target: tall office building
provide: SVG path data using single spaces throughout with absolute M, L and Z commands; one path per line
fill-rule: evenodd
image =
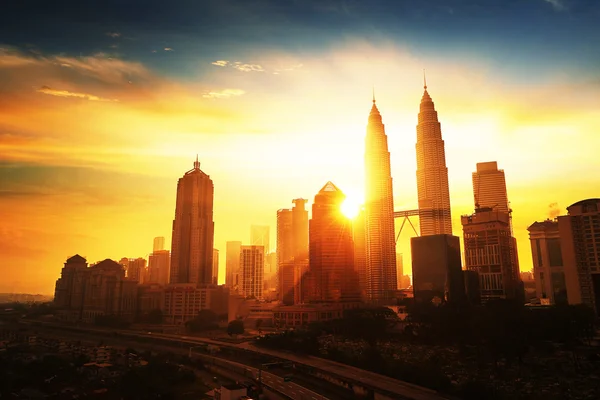
M 425 303 L 430 302 L 439 304 L 443 302 L 460 303 L 465 300 L 465 290 L 461 262 L 459 238 L 453 235 L 439 234 L 411 238 L 412 271 L 413 275 L 413 286 L 415 302 Z
M 164 250 L 165 237 L 155 237 L 153 243 L 153 251 L 159 251 Z
M 218 285 L 219 265 L 219 250 L 217 249 L 213 249 L 213 253 L 212 280 L 212 284 L 214 285 Z
M 133 280 L 140 283 L 145 283 L 147 277 L 146 274 L 146 260 L 143 258 L 122 258 L 119 262 L 125 269 L 127 279 Z
M 416 150 L 417 162 L 417 181 L 420 228 L 421 236 L 441 234 L 452 234 L 452 230 L 448 175 L 446 164 L 444 143 L 441 132 L 441 126 L 438 120 L 438 116 L 431 98 L 427 91 L 427 85 L 425 84 L 418 117 Z
M 170 253 L 168 250 L 156 250 L 149 255 L 148 270 L 148 281 L 144 283 L 155 283 L 165 285 L 169 283 L 169 275 Z
M 181 284 L 188 283 L 200 285 L 210 284 L 212 280 L 214 228 L 213 213 L 214 185 L 209 176 L 200 170 L 200 164 L 197 158 L 191 170 L 178 180 L 175 216 L 172 234 L 170 284 Z
M 497 161 L 492 162 L 487 162 L 477 163 L 476 168 L 476 172 L 473 172 L 472 177 L 475 208 L 490 208 L 496 211 L 500 211 L 508 214 L 510 210 L 507 194 L 506 184 L 504 171 L 497 168 Z
M 258 246 L 263 246 L 266 255 L 266 253 L 270 252 L 270 230 L 269 226 L 251 225 L 251 230 L 250 239 L 251 245 Z
M 558 220 L 548 220 L 541 222 L 535 222 L 528 227 L 533 261 L 533 272 L 537 297 L 544 303 L 549 304 L 567 304 L 567 295 L 565 279 L 565 273 L 562 255 L 559 231 Z
M 600 317 L 600 198 L 593 198 L 580 201 L 567 207 L 568 215 L 558 217 L 558 226 L 560 238 L 562 259 L 563 258 L 568 302 L 570 304 L 585 304 L 594 309 L 596 315 Z
M 262 299 L 263 295 L 264 277 L 264 247 L 251 245 L 247 246 L 242 245 L 240 253 L 240 293 L 247 298 Z
M 342 214 L 340 208 L 346 196 L 331 182 L 327 182 L 315 197 L 312 210 L 312 218 L 309 222 L 309 282 L 310 287 L 308 291 L 310 299 L 315 302 L 360 302 L 360 290 L 358 280 L 358 275 L 354 268 L 354 248 L 351 221 Z
M 365 209 L 364 206 L 359 209 L 359 212 L 353 221 L 352 228 L 353 226 L 354 256 L 354 261 L 355 269 L 358 275 L 359 285 L 361 294 L 361 298 L 365 301 L 367 300 L 367 251 L 366 247 L 367 243 L 366 234 L 366 220 Z
M 378 109 L 373 98 L 373 104 L 369 115 L 365 143 L 365 193 L 366 265 L 366 297 L 369 302 L 380 302 L 389 297 L 393 290 L 397 290 L 397 284 L 393 196 L 390 159 L 384 125 Z
M 293 304 L 297 298 L 302 298 L 295 293 L 305 271 L 306 260 L 308 259 L 308 212 L 305 207 L 307 200 L 303 199 L 293 199 L 294 208 L 290 209 L 282 209 L 277 211 L 277 262 L 278 284 L 278 299 L 287 305 Z
M 476 209 L 474 214 L 461 216 L 465 254 L 465 266 L 467 270 L 475 271 L 479 274 L 481 298 L 484 302 L 491 299 L 513 299 L 522 300 L 523 290 L 521 285 L 518 259 L 517 254 L 516 241 L 511 232 L 510 215 L 505 212 L 480 207 Z
M 235 293 L 239 288 L 239 279 L 240 257 L 241 245 L 242 245 L 240 241 L 230 241 L 226 243 L 226 280 L 225 284 L 229 289 L 231 293 Z

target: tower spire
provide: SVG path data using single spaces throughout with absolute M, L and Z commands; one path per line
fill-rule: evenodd
M 200 164 L 198 158 L 198 153 L 196 156 L 196 161 L 194 163 L 194 169 L 198 169 L 200 168 Z
M 427 90 L 427 86 L 426 79 L 425 69 L 423 69 L 423 73 L 424 85 L 424 89 Z
M 372 93 L 372 101 L 374 105 L 376 103 L 375 94 L 374 86 L 373 84 Z

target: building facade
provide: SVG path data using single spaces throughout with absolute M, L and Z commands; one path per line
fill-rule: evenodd
M 478 208 L 473 215 L 465 215 L 461 217 L 465 254 L 465 266 L 467 270 L 476 271 L 479 277 L 481 298 L 483 302 L 493 299 L 522 299 L 523 295 L 517 254 L 516 241 L 512 234 L 510 215 L 507 213 L 486 208 Z
M 212 276 L 211 283 L 214 285 L 218 285 L 219 269 L 219 250 L 217 249 L 213 249 L 213 255 Z
M 435 304 L 446 302 L 459 304 L 465 300 L 464 278 L 462 272 L 459 238 L 453 235 L 439 234 L 411 238 L 412 271 L 413 275 L 413 287 L 415 302 L 426 303 L 431 302 Z
M 528 227 L 533 263 L 533 278 L 535 282 L 536 293 L 542 303 L 549 304 L 567 304 L 567 295 L 564 266 L 562 255 L 560 234 L 557 220 L 546 220 L 541 222 L 535 222 Z
M 157 250 L 149 255 L 148 270 L 148 280 L 143 283 L 165 285 L 169 283 L 169 279 L 170 253 L 168 250 Z
M 240 293 L 247 298 L 262 299 L 263 295 L 264 281 L 264 259 L 265 255 L 263 246 L 256 246 L 252 245 L 248 246 L 242 245 L 240 255 Z
M 293 199 L 293 209 L 282 209 L 277 211 L 277 253 L 278 299 L 284 304 L 289 305 L 293 304 L 297 299 L 301 297 L 297 292 L 304 269 L 301 267 L 307 264 L 308 256 L 308 211 L 305 207 L 307 200 L 303 199 Z
M 365 291 L 367 301 L 376 303 L 385 301 L 397 287 L 396 255 L 394 219 L 393 194 L 390 160 L 390 154 L 388 150 L 387 137 L 381 115 L 373 98 L 373 104 L 369 115 L 365 143 L 365 196 L 366 284 Z
M 239 241 L 230 241 L 226 243 L 226 280 L 225 285 L 234 293 L 238 291 L 240 282 L 239 281 L 240 255 L 241 247 L 242 243 Z
M 153 241 L 153 252 L 157 251 L 161 251 L 164 250 L 165 238 L 163 237 L 155 237 Z
M 452 234 L 452 228 L 448 176 L 448 170 L 446 166 L 445 147 L 442 137 L 441 128 L 434 105 L 425 84 L 418 117 L 416 151 L 417 161 L 417 185 L 420 228 L 421 236 L 440 234 Z
M 308 296 L 312 302 L 360 302 L 360 291 L 357 272 L 354 267 L 354 245 L 352 237 L 351 221 L 341 213 L 340 207 L 345 198 L 344 193 L 331 182 L 327 182 L 315 197 L 312 210 L 312 218 L 309 222 L 309 270 L 302 284 L 306 287 Z
M 504 171 L 497 168 L 497 161 L 477 163 L 476 168 L 476 172 L 473 172 L 472 177 L 474 198 L 475 208 L 490 208 L 496 211 L 500 211 L 506 213 L 510 212 Z
M 200 164 L 196 158 L 193 168 L 178 180 L 175 216 L 173 227 L 171 253 L 170 284 L 185 284 L 189 283 L 203 285 L 212 283 L 214 227 L 213 216 L 213 210 L 214 188 L 213 183 L 209 176 L 200 170 Z
M 250 244 L 256 246 L 263 246 L 266 255 L 266 253 L 270 252 L 270 227 L 261 225 L 251 225 L 250 234 Z
M 600 199 L 594 198 L 580 201 L 567 207 L 568 215 L 558 217 L 558 226 L 560 238 L 562 259 L 563 259 L 568 302 L 570 304 L 585 304 L 594 309 L 596 315 L 600 316 Z

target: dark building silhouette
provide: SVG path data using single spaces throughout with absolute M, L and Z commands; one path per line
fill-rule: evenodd
M 346 196 L 332 182 L 328 182 L 315 197 L 312 210 L 312 218 L 309 222 L 309 271 L 307 280 L 309 297 L 313 302 L 360 302 L 360 290 L 358 282 L 358 275 L 354 268 L 354 241 L 353 243 L 351 221 L 341 213 L 340 207 Z
M 170 274 L 170 284 L 187 284 L 208 285 L 212 284 L 214 230 L 213 213 L 214 185 L 209 176 L 200 170 L 200 164 L 196 158 L 193 168 L 178 180 L 175 216 L 173 223 Z
M 479 281 L 479 274 L 475 271 L 463 270 L 464 283 L 466 299 L 470 305 L 481 305 L 481 295 Z
M 241 241 L 228 241 L 226 244 L 226 280 L 225 284 L 230 290 L 232 294 L 238 292 L 240 283 L 239 275 L 240 273 L 240 254 L 242 245 Z
M 415 302 L 431 302 L 435 303 L 448 302 L 459 303 L 463 301 L 465 295 L 464 280 L 462 272 L 460 250 L 460 242 L 458 237 L 445 234 L 438 234 L 411 238 L 412 267 L 413 277 L 413 286 Z

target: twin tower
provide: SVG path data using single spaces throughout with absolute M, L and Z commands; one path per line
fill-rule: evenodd
M 369 116 L 365 141 L 365 204 L 364 213 L 359 217 L 364 219 L 365 228 L 364 237 L 365 264 L 363 268 L 358 267 L 360 284 L 365 290 L 366 301 L 377 302 L 385 300 L 389 293 L 397 288 L 397 277 L 393 193 L 389 151 L 382 117 L 373 98 L 373 104 Z M 441 128 L 434 105 L 425 84 L 418 117 L 416 150 L 417 158 L 417 186 L 421 236 L 440 234 L 452 234 L 448 178 L 448 172 L 445 160 L 444 142 L 441 135 Z

